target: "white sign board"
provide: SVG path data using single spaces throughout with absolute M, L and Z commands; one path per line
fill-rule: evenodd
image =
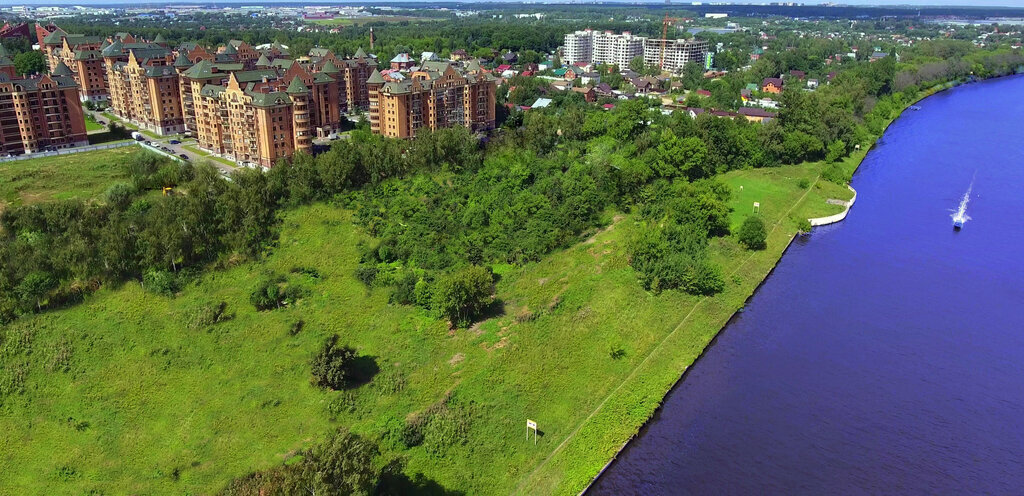
M 527 441 L 529 438 L 529 433 L 532 428 L 534 435 L 535 445 L 537 442 L 537 434 L 538 436 L 537 424 L 534 420 L 527 419 Z

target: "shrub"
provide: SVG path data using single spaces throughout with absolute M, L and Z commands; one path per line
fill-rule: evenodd
M 485 268 L 473 265 L 457 271 L 438 280 L 435 285 L 432 297 L 432 304 L 436 313 L 442 317 L 449 319 L 454 325 L 459 326 L 467 325 L 490 303 L 493 291 L 493 281 L 492 274 Z
M 231 318 L 231 316 L 225 313 L 227 302 L 222 302 L 205 304 L 193 312 L 189 319 L 187 326 L 192 329 L 198 329 L 204 327 L 213 325 Z
M 301 286 L 286 283 L 284 277 L 278 275 L 266 277 L 262 280 L 258 284 L 250 294 L 250 303 L 258 310 L 268 310 L 293 304 L 306 295 L 306 291 Z
M 680 289 L 691 294 L 710 295 L 721 291 L 724 287 L 724 280 L 719 269 L 707 259 L 707 238 L 704 230 L 693 224 L 679 225 L 671 223 L 663 227 L 655 226 L 646 228 L 637 233 L 630 243 L 630 264 L 637 271 L 644 288 L 656 292 L 673 289 Z
M 151 270 L 146 272 L 143 278 L 143 285 L 145 289 L 156 294 L 168 296 L 173 296 L 179 288 L 175 276 L 169 272 L 164 270 Z
M 413 272 L 409 271 L 404 273 L 396 279 L 392 292 L 389 298 L 390 303 L 406 305 L 411 304 L 416 302 L 416 297 L 415 290 L 416 286 L 419 281 L 419 277 Z
M 376 279 L 378 272 L 377 266 L 360 265 L 356 270 L 355 273 L 356 278 L 368 288 L 372 287 Z
M 348 346 L 338 345 L 339 335 L 334 335 L 326 339 L 320 350 L 311 361 L 312 382 L 315 386 L 327 389 L 340 390 L 349 385 L 353 375 L 353 367 L 356 356 L 355 350 Z
M 739 242 L 744 245 L 747 249 L 754 250 L 764 249 L 766 246 L 767 230 L 763 221 L 759 216 L 753 215 L 749 215 L 744 221 L 737 234 Z

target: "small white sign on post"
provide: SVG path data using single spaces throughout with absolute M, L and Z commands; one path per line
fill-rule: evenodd
M 758 202 L 753 202 L 753 212 L 755 213 L 759 213 L 760 205 L 760 203 Z
M 529 433 L 532 428 L 534 435 L 535 445 L 537 442 L 537 424 L 534 420 L 527 419 L 526 424 L 527 422 L 527 441 L 529 438 Z

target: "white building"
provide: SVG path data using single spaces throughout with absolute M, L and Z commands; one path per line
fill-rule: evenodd
M 644 39 L 644 61 L 646 65 L 657 66 L 661 62 L 662 50 L 664 46 L 664 61 L 663 70 L 675 73 L 680 72 L 687 63 L 694 63 L 704 66 L 706 55 L 709 51 L 709 42 L 698 40 L 680 40 Z
M 636 57 L 643 57 L 645 64 L 651 66 L 657 66 L 660 62 L 663 44 L 661 39 L 651 39 L 639 36 L 634 36 L 630 33 L 615 34 L 609 31 L 599 32 L 590 29 L 566 34 L 563 49 L 563 61 L 570 65 L 580 62 L 596 64 L 613 64 L 623 69 L 628 68 L 630 62 Z M 705 41 L 667 40 L 664 44 L 665 61 L 663 69 L 678 73 L 686 63 L 694 62 L 703 64 L 705 54 L 709 49 L 709 43 Z
M 609 31 L 599 32 L 587 29 L 566 35 L 563 50 L 563 60 L 570 65 L 580 62 L 599 64 L 614 64 L 623 68 L 627 67 L 632 59 L 638 56 L 643 56 L 643 47 L 644 37 L 634 36 L 630 33 L 615 34 Z

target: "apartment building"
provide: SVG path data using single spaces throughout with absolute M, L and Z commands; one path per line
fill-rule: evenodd
M 571 65 L 579 62 L 601 64 L 612 64 L 627 68 L 633 58 L 644 55 L 644 37 L 634 36 L 629 32 L 615 34 L 610 31 L 600 32 L 587 29 L 566 35 L 563 50 L 563 60 Z
M 113 44 L 104 50 L 103 54 L 107 68 L 107 79 L 109 86 L 111 111 L 116 115 L 142 128 L 161 135 L 174 134 L 185 131 L 184 115 L 181 102 L 178 72 L 174 69 L 170 50 L 164 49 L 128 49 L 127 61 L 121 61 L 121 50 L 117 39 Z
M 72 71 L 72 76 L 79 88 L 79 96 L 84 101 L 102 102 L 107 100 L 109 95 L 107 88 L 105 69 L 101 54 L 106 42 L 105 38 L 98 36 L 88 36 L 65 33 L 61 30 L 57 29 L 44 37 L 42 48 L 45 52 L 48 64 L 52 72 L 60 63 Z
M 663 69 L 672 72 L 679 72 L 686 63 L 693 62 L 704 63 L 704 54 L 708 52 L 709 46 L 707 41 L 665 40 L 636 36 L 627 31 L 617 35 L 609 31 L 600 32 L 587 29 L 566 34 L 563 46 L 563 61 L 570 65 L 578 63 L 613 64 L 621 68 L 626 68 L 635 57 L 642 57 L 646 65 L 657 66 L 661 61 L 662 45 L 665 49 L 665 61 Z
M 653 39 L 644 39 L 644 63 L 649 66 L 658 66 L 662 61 L 662 52 L 664 52 L 662 70 L 677 73 L 681 72 L 685 64 L 695 63 L 703 67 L 710 48 L 709 42 L 704 40 L 685 40 L 679 39 L 673 40 Z
M 443 127 L 463 126 L 474 132 L 493 129 L 495 124 L 496 79 L 492 74 L 479 71 L 459 71 L 451 62 L 424 62 L 420 69 L 400 80 L 386 79 L 379 71 L 375 71 L 367 81 L 370 104 L 370 122 L 372 131 L 385 136 L 400 138 L 412 138 L 421 129 L 435 130 Z
M 378 65 L 376 58 L 368 55 L 360 47 L 351 59 L 342 60 L 342 66 L 338 68 L 345 86 L 345 100 L 343 111 L 350 114 L 360 110 L 370 110 L 370 99 L 367 81 L 376 70 Z
M 298 63 L 292 63 L 285 69 L 271 67 L 248 71 L 227 72 L 225 84 L 200 83 L 204 74 L 218 74 L 216 66 L 201 68 L 202 74 L 194 68 L 184 72 L 190 80 L 197 135 L 199 146 L 236 161 L 270 167 L 280 159 L 289 157 L 296 151 L 309 151 L 314 137 L 325 137 L 337 130 L 341 122 L 341 110 L 339 81 L 326 72 L 311 72 Z
M 87 145 L 88 141 L 77 83 L 71 75 L 45 75 L 23 78 L 16 77 L 13 64 L 8 56 L 0 56 L 0 154 L 23 154 Z M 62 73 L 69 74 L 70 70 L 62 64 L 58 67 Z

